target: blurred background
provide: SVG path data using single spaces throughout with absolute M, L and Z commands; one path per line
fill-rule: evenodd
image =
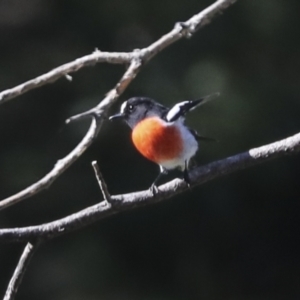
M 35 255 L 20 287 L 17 299 L 70 300 L 84 299 L 123 300 L 243 299 L 247 300 L 300 299 L 299 219 L 300 207 L 300 156 L 292 156 L 272 161 L 208 183 L 163 203 L 123 213 L 44 244 Z M 188 115 L 188 124 L 204 135 L 218 139 L 220 143 L 203 143 L 196 157 L 197 164 L 202 165 L 300 132 L 299 110 L 300 106 L 300 2 L 296 0 L 245 0 L 238 2 L 189 40 L 183 40 L 173 45 L 147 64 L 110 113 L 117 111 L 121 102 L 130 97 L 140 95 L 149 96 L 169 106 L 178 101 L 195 98 L 219 91 L 221 97 Z M 173 28 L 176 22 L 186 20 L 209 5 L 213 0 L 189 0 L 184 2 L 177 0 L 130 0 L 74 1 L 54 0 L 0 0 L 0 90 L 7 89 L 44 73 L 60 65 L 93 52 L 95 48 L 107 51 L 128 51 L 148 45 Z M 53 84 L 29 92 L 0 106 L 0 200 L 35 182 L 51 170 L 57 160 L 63 157 L 77 145 L 89 127 L 89 120 L 64 125 L 65 119 L 95 106 L 116 83 L 124 71 L 124 66 L 101 64 L 74 73 L 72 83 L 63 78 Z M 129 141 L 130 130 L 123 124 L 106 122 L 95 144 L 47 190 L 21 203 L 0 212 L 0 228 L 34 225 L 55 220 L 99 202 L 102 198 L 90 164 L 91 160 L 97 160 L 112 194 L 124 193 L 148 188 L 158 172 L 158 167 L 140 156 Z M 1 244 L 0 249 L 0 293 L 2 297 L 23 248 L 24 244 Z

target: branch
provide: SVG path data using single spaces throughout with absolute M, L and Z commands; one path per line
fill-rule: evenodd
M 143 63 L 148 61 L 164 49 L 178 40 L 184 37 L 190 37 L 192 34 L 211 21 L 214 16 L 221 12 L 237 0 L 219 0 L 201 12 L 195 15 L 185 22 L 177 23 L 171 31 L 146 48 L 127 53 L 122 52 L 118 53 L 113 53 L 97 51 L 90 55 L 85 56 L 74 61 L 61 66 L 45 74 L 11 89 L 6 90 L 0 93 L 0 104 L 5 102 L 26 92 L 52 82 L 60 78 L 87 66 L 93 65 L 100 62 L 126 64 L 130 63 L 129 67 L 120 80 L 116 85 L 98 105 L 88 111 L 69 118 L 66 122 L 68 123 L 86 116 L 92 116 L 96 118 L 98 123 L 94 119 L 87 133 L 83 139 L 74 150 L 62 159 L 57 162 L 53 169 L 40 180 L 16 194 L 4 199 L 0 203 L 0 210 L 4 209 L 8 207 L 32 196 L 47 188 L 71 165 L 87 150 L 100 130 L 104 116 L 110 107 L 125 90 L 140 70 Z
M 98 131 L 96 119 L 94 119 L 87 133 L 83 139 L 67 156 L 60 160 L 58 160 L 52 170 L 41 179 L 35 183 L 20 192 L 5 199 L 0 202 L 0 210 L 4 209 L 25 199 L 32 196 L 49 187 L 72 163 L 78 159 L 81 155 L 88 147 L 96 136 Z
M 29 242 L 28 242 L 22 254 L 11 279 L 8 286 L 4 297 L 3 300 L 11 300 L 15 299 L 16 294 L 19 287 L 23 278 L 24 274 L 35 251 L 36 250 L 39 243 L 33 244 Z
M 0 229 L 0 242 L 23 242 L 35 238 L 49 239 L 84 227 L 106 217 L 119 213 L 123 211 L 163 201 L 189 189 L 183 180 L 176 179 L 159 187 L 159 193 L 154 195 L 149 190 L 120 195 L 111 196 L 112 201 L 115 201 L 113 206 L 105 201 L 90 207 L 66 217 L 52 222 L 36 226 L 18 228 Z M 192 187 L 197 186 L 212 180 L 255 165 L 276 158 L 291 154 L 295 154 L 300 151 L 300 132 L 294 136 L 235 155 L 194 169 L 190 172 L 191 184 Z
M 128 85 L 134 78 L 140 66 L 139 62 L 134 60 L 129 67 L 122 77 L 119 82 L 113 90 L 111 90 L 101 103 L 96 107 L 97 112 L 95 114 L 90 127 L 87 133 L 80 143 L 65 157 L 57 162 L 52 170 L 41 179 L 35 183 L 20 192 L 5 199 L 0 202 L 0 211 L 8 207 L 32 196 L 38 193 L 47 188 L 69 167 L 86 151 L 96 137 L 100 130 L 101 126 L 103 122 L 103 118 L 104 110 L 111 105 L 113 100 L 114 100 L 125 90 Z M 78 118 L 75 115 L 73 118 L 74 119 Z
M 105 201 L 109 203 L 111 202 L 111 197 L 107 187 L 106 183 L 102 174 L 100 171 L 97 161 L 94 161 L 91 163 L 95 173 L 96 178 L 103 196 L 104 200 Z
M 87 55 L 56 68 L 47 73 L 28 81 L 13 88 L 5 90 L 0 93 L 0 104 L 23 94 L 31 90 L 42 86 L 46 84 L 52 83 L 62 77 L 64 77 L 83 68 L 83 67 L 92 66 L 98 63 L 129 64 L 136 56 L 136 52 L 117 52 L 113 53 L 96 50 L 93 54 Z M 159 52 L 176 41 L 186 36 L 189 37 L 196 31 L 211 21 L 213 17 L 220 13 L 235 2 L 238 0 L 219 0 L 201 12 L 197 14 L 185 22 L 178 23 L 172 31 L 165 35 L 148 47 L 141 49 L 139 52 L 144 61 L 148 61 Z
M 58 67 L 44 74 L 26 82 L 15 87 L 10 89 L 5 90 L 0 93 L 0 105 L 7 101 L 23 94 L 31 90 L 56 81 L 57 80 L 81 69 L 88 66 L 92 66 L 98 63 L 104 62 L 114 64 L 121 64 L 130 63 L 131 59 L 131 53 L 124 53 L 120 52 L 116 53 L 104 52 L 97 50 L 93 53 L 82 57 Z

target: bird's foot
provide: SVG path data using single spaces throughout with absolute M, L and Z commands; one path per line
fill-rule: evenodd
M 191 182 L 188 171 L 186 168 L 183 173 L 183 178 L 188 187 L 192 186 L 191 185 Z
M 152 194 L 155 195 L 159 193 L 159 190 L 157 186 L 155 186 L 157 185 L 153 183 L 150 187 L 149 189 Z

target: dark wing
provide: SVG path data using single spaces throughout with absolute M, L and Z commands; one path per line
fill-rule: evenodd
M 185 101 L 175 104 L 168 112 L 165 117 L 165 118 L 167 122 L 173 122 L 177 120 L 182 117 L 184 117 L 186 113 L 207 102 L 214 98 L 214 97 L 219 96 L 219 93 L 215 93 L 201 98 L 197 100 Z
M 165 118 L 167 122 L 173 122 L 184 116 L 186 113 L 194 108 L 202 102 L 201 100 L 196 100 L 192 101 L 185 101 L 175 104 L 168 112 Z

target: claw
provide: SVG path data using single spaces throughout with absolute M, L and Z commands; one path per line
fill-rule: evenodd
M 185 165 L 185 167 L 183 171 L 183 178 L 186 183 L 189 188 L 191 184 L 191 182 L 188 171 L 188 163 L 186 160 Z
M 186 183 L 188 186 L 189 188 L 191 184 L 191 181 L 187 170 L 185 169 L 183 174 L 183 178 Z
M 158 193 L 159 192 L 158 188 L 156 184 L 163 175 L 167 174 L 167 170 L 165 170 L 161 165 L 160 167 L 160 172 L 152 184 L 149 190 L 150 190 L 150 192 L 154 195 Z
M 158 187 L 154 184 L 152 184 L 149 189 L 152 194 L 155 195 L 159 193 L 159 191 Z

